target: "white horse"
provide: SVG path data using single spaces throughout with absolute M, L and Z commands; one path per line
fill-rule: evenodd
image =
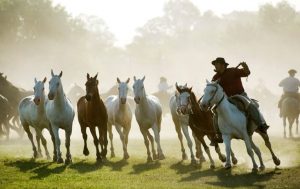
M 160 134 L 162 115 L 162 109 L 159 100 L 155 97 L 150 95 L 146 95 L 146 90 L 145 92 L 144 84 L 145 76 L 141 79 L 137 79 L 134 75 L 134 82 L 133 86 L 134 94 L 135 95 L 134 99 L 136 103 L 135 116 L 140 128 L 140 130 L 144 138 L 144 142 L 147 149 L 147 156 L 148 154 L 147 160 L 149 163 L 152 159 L 149 148 L 149 139 L 151 143 L 153 159 L 157 159 L 157 158 L 161 160 L 165 158 L 165 157 L 161 148 L 160 139 Z M 155 139 L 157 146 L 157 150 L 158 156 L 155 151 L 153 136 L 150 134 L 149 130 L 151 127 L 154 133 Z
M 179 95 L 177 91 L 176 90 L 175 95 L 174 94 L 171 98 L 169 104 L 171 114 L 179 140 L 180 140 L 182 155 L 182 160 L 186 160 L 187 158 L 184 147 L 183 142 L 182 131 L 187 141 L 188 146 L 190 150 L 191 156 L 191 163 L 195 165 L 196 161 L 193 150 L 193 143 L 189 134 L 189 128 L 188 130 L 189 120 L 189 115 L 179 114 L 177 111 L 178 107 Z M 202 162 L 205 161 L 201 147 L 201 144 L 199 140 L 194 135 L 194 133 L 192 133 L 196 146 L 196 157 L 198 157 Z M 186 84 L 185 86 L 181 86 L 183 87 L 187 87 Z
M 44 146 L 45 152 L 47 159 L 51 159 L 47 147 L 47 142 L 45 138 L 42 133 L 42 129 L 48 129 L 50 133 L 54 147 L 55 147 L 55 143 L 53 133 L 51 129 L 50 123 L 47 118 L 45 112 L 45 104 L 46 100 L 44 89 L 44 84 L 46 81 L 46 76 L 43 81 L 37 81 L 35 77 L 34 82 L 35 82 L 34 91 L 34 95 L 23 98 L 20 102 L 19 107 L 19 114 L 21 123 L 31 142 L 33 149 L 34 155 L 33 153 L 33 158 L 42 157 L 40 145 L 40 138 L 42 141 L 42 145 Z M 37 150 L 33 140 L 33 136 L 30 130 L 29 126 L 33 127 L 36 133 L 36 139 L 38 147 L 38 150 Z M 54 157 L 56 152 L 54 148 Z
M 66 140 L 65 145 L 67 149 L 66 158 L 65 163 L 68 164 L 72 162 L 72 159 L 70 151 L 70 138 L 72 131 L 72 125 L 75 114 L 71 103 L 66 97 L 64 93 L 62 84 L 61 80 L 62 74 L 62 70 L 59 75 L 54 75 L 53 71 L 51 70 L 52 77 L 49 83 L 49 92 L 48 97 L 49 101 L 47 101 L 46 106 L 46 115 L 51 124 L 52 130 L 54 134 L 55 138 L 55 142 L 57 154 L 57 163 L 63 163 L 63 160 L 61 156 L 60 146 L 59 129 L 60 128 L 65 130 L 65 134 Z
M 240 111 L 237 107 L 229 102 L 227 97 L 222 88 L 217 82 L 211 82 L 207 81 L 206 87 L 204 91 L 204 95 L 202 99 L 200 104 L 203 109 L 208 109 L 213 106 L 215 106 L 215 109 L 218 115 L 218 125 L 222 135 L 225 144 L 226 154 L 226 161 L 225 168 L 231 168 L 230 158 L 231 142 L 231 138 L 240 139 L 244 140 L 248 153 L 251 158 L 253 165 L 253 171 L 257 170 L 258 167 L 255 161 L 254 156 L 253 149 L 260 160 L 260 170 L 265 168 L 259 148 L 255 145 L 252 139 L 252 135 L 254 131 L 258 132 L 264 140 L 266 145 L 270 151 L 275 165 L 279 165 L 280 161 L 275 155 L 272 150 L 268 135 L 261 132 L 257 130 L 257 124 L 256 126 L 252 120 L 247 130 L 247 119 L 244 113 Z
M 123 145 L 124 159 L 128 159 L 129 157 L 128 150 L 127 152 L 128 138 L 129 132 L 131 128 L 132 114 L 132 110 L 131 112 L 130 106 L 127 100 L 128 86 L 130 79 L 128 78 L 126 82 L 121 82 L 119 78 L 117 78 L 119 95 L 118 96 L 114 95 L 109 96 L 106 100 L 105 103 L 107 109 L 108 117 L 108 129 L 111 146 L 111 157 L 115 157 L 114 149 L 113 144 L 113 140 L 112 125 L 115 125 L 115 127 L 120 136 Z

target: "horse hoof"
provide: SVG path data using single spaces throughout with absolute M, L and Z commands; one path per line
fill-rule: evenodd
M 215 165 L 211 164 L 210 167 L 210 169 L 215 169 Z
M 197 161 L 194 159 L 191 160 L 191 165 L 197 165 Z
M 159 154 L 159 160 L 164 160 L 165 158 L 164 154 Z
M 34 152 L 33 157 L 34 159 L 38 158 L 38 153 L 36 152 Z
M 84 149 L 83 152 L 84 155 L 87 156 L 89 155 L 89 150 L 88 149 Z
M 147 159 L 147 161 L 148 163 L 153 161 L 151 157 L 149 156 Z
M 231 164 L 225 164 L 225 167 L 224 167 L 226 170 L 231 169 Z
M 257 172 L 258 170 L 258 168 L 257 167 L 253 167 L 252 170 L 252 172 Z
M 186 154 L 184 152 L 182 155 L 182 160 L 187 160 L 188 158 Z
M 57 156 L 53 156 L 53 162 L 57 162 Z
M 200 162 L 206 162 L 206 160 L 204 156 L 202 156 L 199 158 Z
M 279 158 L 278 160 L 277 156 L 276 158 L 273 158 L 273 161 L 276 166 L 279 166 L 281 162 Z
M 223 163 L 226 162 L 226 156 L 222 154 L 219 158 Z
M 123 160 L 124 159 L 126 160 L 129 159 L 129 155 L 128 154 L 124 154 Z
M 261 171 L 265 170 L 265 166 L 263 165 L 262 164 L 259 168 L 260 172 Z
M 197 151 L 196 154 L 196 158 L 200 159 L 204 156 L 199 154 L 201 153 Z
M 238 162 L 239 161 L 235 158 L 232 158 L 232 161 L 233 165 L 236 165 Z
M 66 165 L 68 165 L 72 163 L 72 159 L 66 159 L 65 162 Z
M 153 160 L 157 160 L 158 159 L 158 155 L 157 154 L 153 154 Z
M 43 158 L 43 156 L 41 152 L 38 152 L 37 154 L 37 158 Z
M 50 155 L 47 155 L 47 160 L 51 160 L 51 159 Z
M 63 158 L 58 158 L 57 160 L 57 164 L 58 162 L 59 164 L 64 162 Z
M 96 160 L 98 162 L 102 162 L 103 161 L 101 157 L 97 157 Z
M 115 153 L 111 153 L 111 158 L 114 158 L 115 157 Z

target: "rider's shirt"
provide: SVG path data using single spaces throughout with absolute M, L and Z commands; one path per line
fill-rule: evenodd
M 160 92 L 168 92 L 166 91 L 170 88 L 166 82 L 161 82 L 160 84 L 159 82 L 158 88 Z
M 282 80 L 279 84 L 280 87 L 283 87 L 283 91 L 286 93 L 298 93 L 300 85 L 300 81 L 296 78 L 289 76 L 291 77 L 288 77 Z
M 242 69 L 234 68 L 226 68 L 226 69 L 222 74 L 218 73 L 216 73 L 213 77 L 212 81 L 220 80 L 219 81 L 219 83 L 222 87 L 224 91 L 228 97 L 235 95 L 244 93 L 245 92 L 242 84 L 241 77 L 246 77 L 250 74 L 244 73 L 246 72 Z

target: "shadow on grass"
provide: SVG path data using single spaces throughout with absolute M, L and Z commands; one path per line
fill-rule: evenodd
M 205 177 L 216 177 L 219 179 L 216 181 L 210 181 L 205 183 L 211 185 L 218 187 L 226 187 L 230 188 L 235 187 L 250 187 L 265 188 L 266 184 L 260 182 L 265 182 L 271 180 L 275 174 L 281 174 L 281 171 L 277 169 L 264 171 L 240 173 L 234 173 L 233 174 L 232 169 L 236 169 L 234 167 L 233 168 L 229 170 L 225 170 L 224 168 L 214 169 L 210 169 L 197 172 L 193 172 L 187 177 L 182 178 L 179 182 L 187 182 L 201 179 L 205 180 Z
M 96 171 L 102 168 L 104 164 L 105 163 L 94 161 L 96 162 L 91 162 L 86 160 L 82 160 L 80 161 L 76 161 L 76 163 L 72 163 L 69 167 L 71 169 L 75 170 L 79 173 L 86 173 Z
M 61 173 L 65 170 L 67 166 L 63 164 L 58 164 L 50 162 L 42 162 L 36 161 L 32 159 L 26 160 L 28 159 L 22 159 L 24 160 L 10 161 L 5 163 L 5 166 L 13 167 L 17 167 L 21 172 L 28 172 L 35 173 L 36 175 L 29 178 L 32 179 L 42 179 L 52 174 L 57 174 Z M 57 165 L 53 168 L 48 167 L 53 164 L 55 164 Z
M 149 171 L 160 168 L 161 167 L 161 163 L 159 161 L 156 161 L 147 163 L 136 164 L 132 166 L 133 170 L 133 171 L 129 173 L 131 174 L 140 174 L 144 172 Z
M 184 174 L 195 171 L 196 170 L 202 169 L 200 168 L 202 167 L 198 164 L 196 165 L 188 164 L 184 164 L 183 161 L 178 161 L 180 162 L 171 165 L 170 168 L 176 171 L 177 174 Z
M 122 159 L 121 160 L 114 162 L 111 161 L 106 163 L 107 166 L 111 167 L 111 170 L 114 171 L 122 171 L 123 167 L 124 167 L 129 164 L 127 161 L 128 160 Z

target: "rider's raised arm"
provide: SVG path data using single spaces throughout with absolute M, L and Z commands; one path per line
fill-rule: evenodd
M 247 64 L 245 63 L 247 62 L 241 62 L 240 64 L 242 67 L 242 69 L 240 69 L 236 68 L 235 70 L 236 76 L 241 77 L 248 77 L 250 74 L 251 73 L 249 68 Z

